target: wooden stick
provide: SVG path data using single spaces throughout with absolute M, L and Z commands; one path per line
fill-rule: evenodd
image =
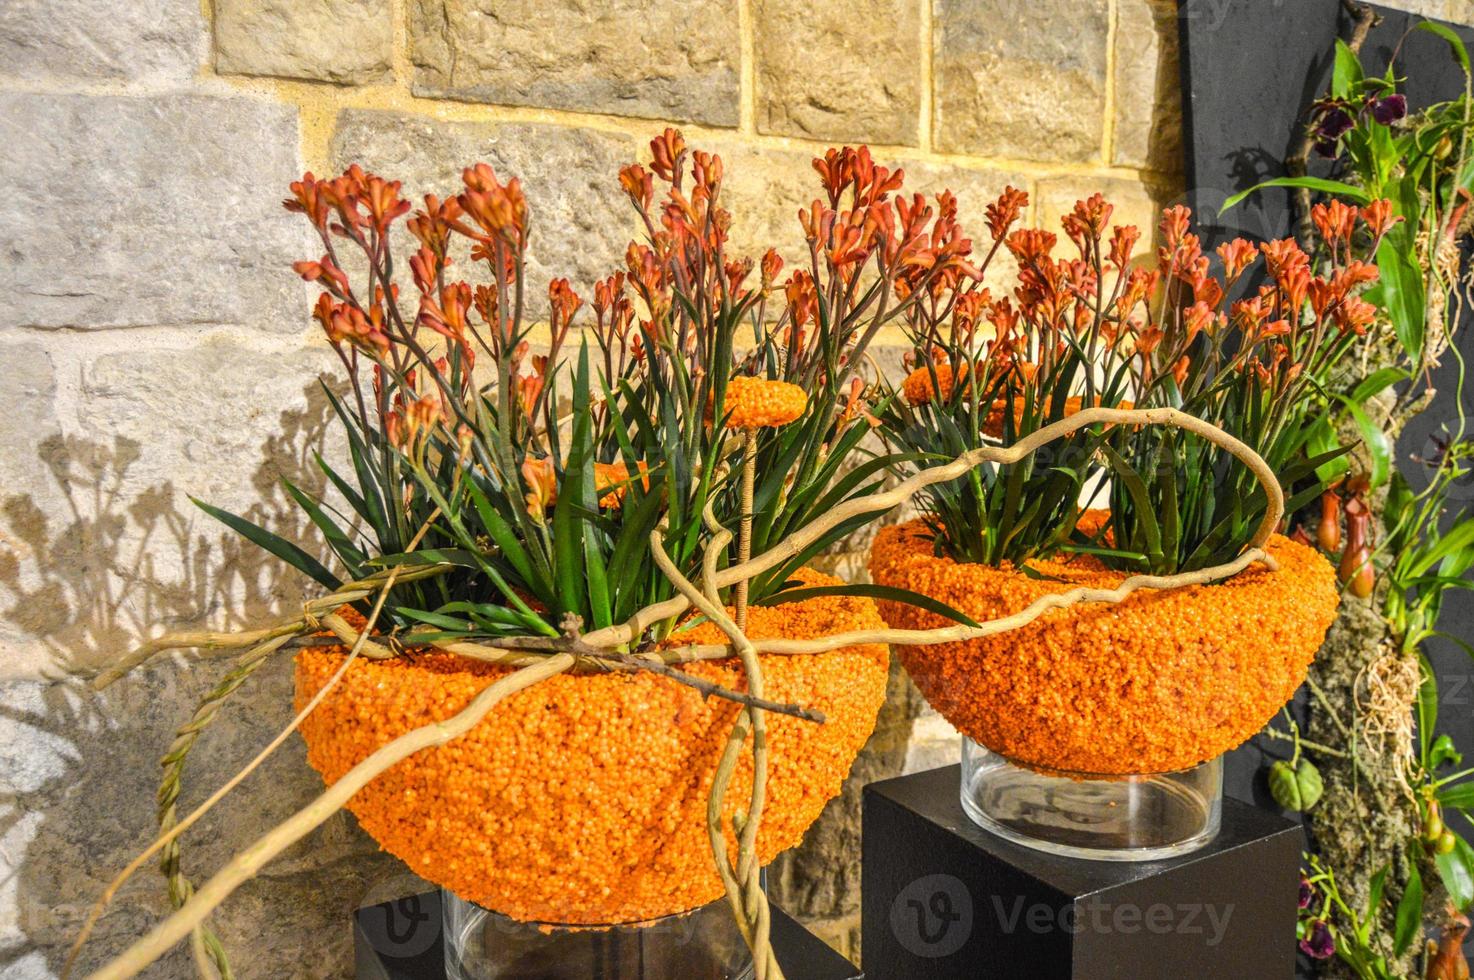
M 346 584 L 333 592 L 304 603 L 301 614 L 261 629 L 237 632 L 189 631 L 170 633 L 147 642 L 98 674 L 91 683 L 95 691 L 104 689 L 156 655 L 167 650 L 189 648 L 227 650 L 250 646 L 281 636 L 292 636 L 315 624 L 341 606 L 364 599 L 374 594 L 396 569 L 400 569 L 398 581 L 407 582 L 447 573 L 454 565 L 425 565 L 404 570 L 400 565 Z
M 994 624 L 914 631 L 894 630 L 861 631 L 810 641 L 763 641 L 779 650 L 794 643 L 819 644 L 812 652 L 865 642 L 917 643 L 989 635 L 1030 621 L 1049 609 L 1084 601 L 1116 602 L 1139 588 L 1169 588 L 1227 577 L 1257 561 L 1275 566 L 1263 547 L 1283 516 L 1284 495 L 1272 470 L 1250 447 L 1216 427 L 1174 409 L 1086 409 L 1043 428 L 1008 448 L 980 447 L 946 464 L 924 470 L 887 492 L 849 500 L 763 554 L 718 572 L 714 567 L 716 548 L 708 547 L 703 578 L 708 592 L 755 576 L 795 556 L 836 525 L 859 515 L 890 510 L 927 486 L 957 478 L 981 462 L 1013 463 L 1056 439 L 1093 424 L 1168 424 L 1190 431 L 1229 451 L 1251 469 L 1263 486 L 1269 506 L 1244 554 L 1228 565 L 1172 576 L 1133 576 L 1112 590 L 1076 589 L 1039 599 L 1024 611 Z M 457 716 L 407 732 L 374 752 L 310 804 L 234 858 L 182 906 L 92 978 L 106 980 L 133 976 L 190 933 L 235 889 L 279 853 L 317 827 L 376 776 L 421 749 L 444 744 L 472 728 L 502 698 L 575 666 L 575 654 L 559 651 L 490 684 Z M 727 632 L 749 672 L 750 693 L 760 696 L 761 674 L 752 670 L 760 645 L 747 639 L 719 606 L 691 586 L 668 559 L 657 533 L 651 535 L 655 558 L 682 593 L 676 598 L 645 607 L 624 623 L 577 638 L 582 646 L 597 649 L 618 647 L 640 637 L 650 624 L 680 614 L 696 604 Z M 762 806 L 755 777 L 754 803 L 739 834 L 739 869 L 727 865 L 718 812 L 719 872 L 740 894 L 748 883 L 732 872 L 756 867 L 742 845 L 756 834 Z M 771 949 L 764 936 L 766 904 L 759 890 L 736 910 L 745 938 L 768 955 L 760 958 L 766 975 Z M 745 706 L 732 735 L 745 737 L 744 718 L 756 730 L 762 719 L 762 710 Z M 341 596 L 336 593 L 315 602 L 328 603 Z
M 1091 407 L 1045 426 L 1009 447 L 979 447 L 950 462 L 923 470 L 888 491 L 846 501 L 757 557 L 728 567 L 716 575 L 719 587 L 755 577 L 797 555 L 841 523 L 861 515 L 887 511 L 903 503 L 928 486 L 958 478 L 982 463 L 1008 464 L 1018 462 L 1041 447 L 1086 427 L 1101 423 L 1116 425 L 1165 424 L 1184 429 L 1221 447 L 1245 464 L 1258 477 L 1269 503 L 1264 517 L 1246 549 L 1259 549 L 1268 540 L 1284 514 L 1284 496 L 1273 470 L 1251 447 L 1215 426 L 1173 408 L 1123 409 Z M 692 605 L 683 594 L 647 607 L 634 614 L 626 623 L 608 627 L 583 636 L 583 642 L 596 647 L 615 647 L 637 640 L 649 626 L 685 612 Z

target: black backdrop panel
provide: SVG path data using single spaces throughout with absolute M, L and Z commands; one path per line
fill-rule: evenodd
M 1284 175 L 1283 162 L 1298 139 L 1307 107 L 1329 87 L 1335 37 L 1349 37 L 1350 21 L 1339 0 L 1180 0 L 1187 190 L 1186 198 L 1202 225 L 1205 244 L 1211 246 L 1238 235 L 1259 239 L 1288 237 L 1292 220 L 1289 191 L 1264 191 L 1220 217 L 1217 209 L 1228 196 L 1263 180 Z M 1446 42 L 1427 31 L 1410 31 L 1421 18 L 1377 6 L 1382 19 L 1369 36 L 1361 56 L 1368 73 L 1382 74 L 1395 54 L 1397 74 L 1408 78 L 1406 89 L 1413 109 L 1459 96 L 1464 91 L 1464 77 Z M 1474 759 L 1474 662 L 1450 643 L 1431 652 L 1441 679 L 1441 728 L 1451 733 L 1466 756 Z M 1426 485 L 1426 477 L 1415 456 L 1426 455 L 1439 428 L 1456 420 L 1454 359 L 1448 355 L 1434 382 L 1440 393 L 1429 410 L 1405 433 L 1398 447 L 1399 466 L 1416 489 Z M 1263 748 L 1252 743 L 1229 757 L 1229 791 L 1237 796 L 1271 806 L 1262 778 Z M 1445 601 L 1444 630 L 1474 640 L 1474 602 L 1467 593 L 1454 593 Z M 1466 359 L 1474 360 L 1474 323 L 1466 314 L 1458 343 Z M 1452 25 L 1474 50 L 1474 28 Z M 1326 161 L 1312 161 L 1312 173 L 1328 174 Z M 1474 485 L 1462 489 L 1466 499 L 1474 496 Z M 1466 412 L 1474 410 L 1466 394 Z

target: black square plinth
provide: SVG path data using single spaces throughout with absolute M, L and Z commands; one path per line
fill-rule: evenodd
M 1287 820 L 1232 799 L 1224 799 L 1221 831 L 1213 842 L 1191 855 L 1156 862 L 1122 863 L 1061 858 L 1007 842 L 976 826 L 964 812 L 959 799 L 960 767 L 954 766 L 872 784 L 865 789 L 863 806 L 862 951 L 867 974 L 874 978 L 1080 980 L 1151 980 L 1209 976 L 1215 980 L 1289 980 L 1293 977 L 1301 831 Z
M 440 892 L 430 892 L 359 909 L 354 918 L 356 980 L 446 980 Z M 863 980 L 863 974 L 776 906 L 772 908 L 772 943 L 780 964 L 789 980 Z M 679 977 L 651 977 L 640 980 L 685 980 Z M 533 976 L 524 980 L 541 980 Z

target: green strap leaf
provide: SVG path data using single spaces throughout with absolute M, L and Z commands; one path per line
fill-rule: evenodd
M 287 492 L 321 532 L 329 546 L 343 563 L 349 574 L 355 578 L 363 578 L 363 567 L 366 557 L 342 528 L 324 513 L 319 504 L 287 479 L 282 477 L 282 483 Z
M 925 595 L 905 589 L 871 584 L 850 584 L 834 586 L 816 586 L 785 590 L 765 597 L 752 604 L 759 606 L 772 606 L 827 596 L 860 596 L 909 604 L 970 627 L 976 627 L 980 625 L 977 621 L 948 605 Z
M 1402 956 L 1411 946 L 1414 940 L 1422 936 L 1423 886 L 1416 862 L 1409 861 L 1408 865 L 1409 877 L 1405 889 L 1397 907 L 1395 919 L 1394 948 L 1397 955 Z
M 1424 20 L 1417 25 L 1417 29 L 1424 30 L 1439 36 L 1449 43 L 1453 50 L 1454 56 L 1467 76 L 1470 72 L 1471 68 L 1470 56 L 1464 43 L 1457 33 L 1445 25 L 1434 21 Z
M 335 590 L 342 585 L 342 581 L 334 575 L 314 557 L 298 546 L 241 517 L 191 497 L 191 501 L 202 510 L 269 553 L 279 558 L 327 588 Z
M 1310 189 L 1337 196 L 1348 198 L 1364 205 L 1370 203 L 1370 197 L 1364 189 L 1339 181 L 1314 177 L 1284 177 L 1262 182 L 1227 199 L 1221 207 L 1219 212 L 1220 216 L 1256 192 L 1268 188 L 1281 187 Z
M 1447 854 L 1435 854 L 1435 862 L 1444 886 L 1457 909 L 1461 912 L 1467 911 L 1474 903 L 1474 851 L 1463 837 L 1456 835 L 1456 844 L 1454 850 Z
M 1452 785 L 1439 789 L 1437 796 L 1439 802 L 1444 806 L 1466 811 L 1474 808 L 1474 782 L 1465 782 L 1460 784 Z

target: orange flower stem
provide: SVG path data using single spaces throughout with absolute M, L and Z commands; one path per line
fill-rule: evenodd
M 741 477 L 741 517 L 738 544 L 738 563 L 745 563 L 750 559 L 753 518 L 755 474 L 758 437 L 758 429 L 749 427 L 744 433 L 744 454 Z M 744 578 L 734 586 L 734 620 L 738 630 L 746 630 L 749 579 Z

